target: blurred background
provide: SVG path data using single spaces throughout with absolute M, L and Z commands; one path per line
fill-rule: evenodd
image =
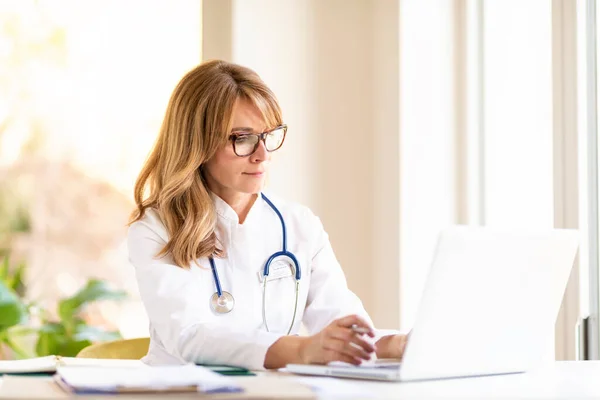
M 205 59 L 223 59 L 254 68 L 279 98 L 289 130 L 285 145 L 275 156 L 268 189 L 288 199 L 308 205 L 321 218 L 350 285 L 380 328 L 412 327 L 439 230 L 451 224 L 580 229 L 583 240 L 556 325 L 556 342 L 551 354 L 558 359 L 598 358 L 598 191 L 595 0 L 217 0 L 127 1 L 105 0 L 0 0 L 0 248 L 5 259 L 5 275 L 26 306 L 29 326 L 45 327 L 37 338 L 37 354 L 43 354 L 39 339 L 62 323 L 61 334 L 77 332 L 75 342 L 148 336 L 148 321 L 140 301 L 125 242 L 134 181 L 156 137 L 169 96 L 182 75 Z M 77 310 L 78 321 L 63 321 L 67 310 Z M 5 333 L 24 324 L 5 322 Z M 52 339 L 66 346 L 63 336 Z M 0 344 L 4 326 L 0 317 Z

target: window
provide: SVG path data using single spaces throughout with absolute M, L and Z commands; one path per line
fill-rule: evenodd
M 5 191 L 18 194 L 30 212 L 22 229 L 11 237 L 11 250 L 14 256 L 27 261 L 28 298 L 42 300 L 50 309 L 59 297 L 73 294 L 90 277 L 103 278 L 130 292 L 130 300 L 116 304 L 100 304 L 95 313 L 89 313 L 94 323 L 120 329 L 124 337 L 147 336 L 146 316 L 139 300 L 133 269 L 127 261 L 126 222 L 133 206 L 131 187 L 158 132 L 171 91 L 181 76 L 201 60 L 201 2 L 190 0 L 174 2 L 119 2 L 62 0 L 58 1 L 13 0 L 3 2 L 0 17 L 0 168 Z

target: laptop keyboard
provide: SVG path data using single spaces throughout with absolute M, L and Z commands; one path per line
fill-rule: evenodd
M 374 364 L 376 365 L 371 365 L 363 367 L 361 368 L 367 368 L 386 369 L 397 369 L 401 367 L 401 363 L 396 363 L 398 364 L 384 364 L 380 365 Z
M 359 366 L 355 366 L 355 365 L 343 362 L 331 362 L 328 366 L 337 367 L 366 369 L 397 369 L 401 368 L 401 362 L 384 362 L 376 363 L 378 362 L 365 364 Z

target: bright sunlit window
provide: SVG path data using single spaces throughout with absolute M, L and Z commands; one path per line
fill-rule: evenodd
M 18 231 L 2 232 L 3 246 L 10 246 L 12 257 L 26 262 L 27 296 L 50 307 L 60 298 L 73 294 L 91 277 L 105 280 L 129 292 L 128 300 L 97 305 L 96 313 L 89 313 L 95 322 L 121 331 L 124 337 L 147 336 L 147 318 L 139 300 L 132 266 L 128 264 L 125 239 L 128 216 L 133 207 L 131 187 L 158 132 L 170 93 L 181 76 L 201 61 L 201 1 L 185 0 L 175 2 L 43 0 L 2 1 L 0 17 L 0 165 L 4 194 L 14 202 L 24 202 L 26 207 L 17 205 L 2 209 L 12 216 L 14 209 L 28 209 L 23 221 L 3 228 L 20 227 Z

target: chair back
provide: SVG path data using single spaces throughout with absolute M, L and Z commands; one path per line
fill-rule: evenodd
M 146 355 L 149 348 L 150 338 L 138 338 L 134 339 L 125 339 L 108 342 L 93 344 L 83 349 L 77 354 L 77 358 L 117 359 L 140 359 Z

